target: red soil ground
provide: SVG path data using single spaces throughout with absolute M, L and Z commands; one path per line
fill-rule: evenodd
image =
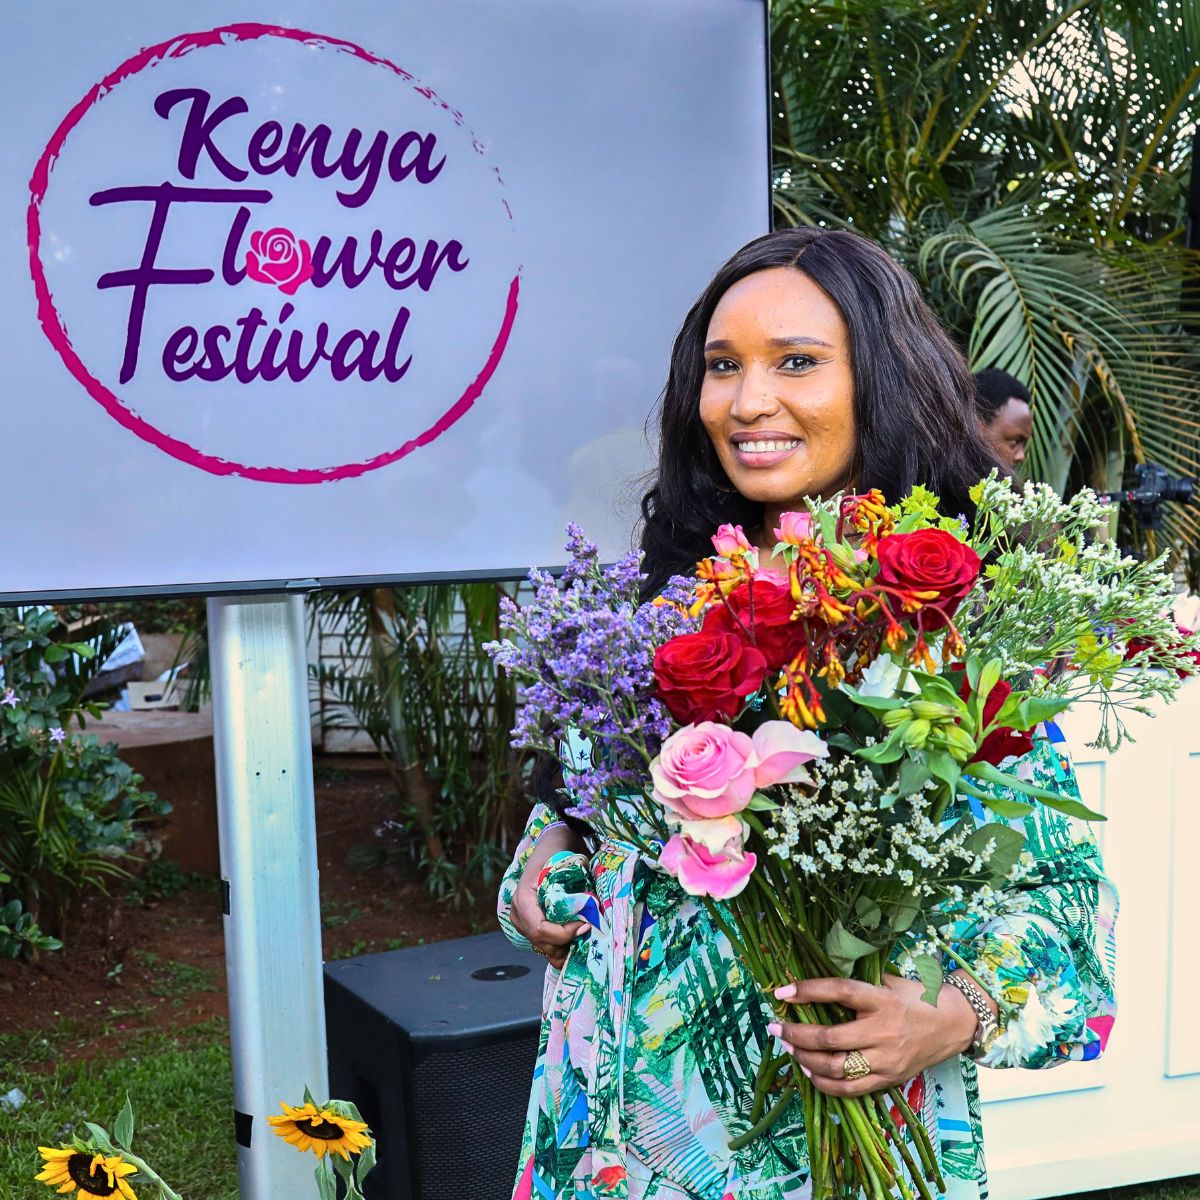
M 216 879 L 196 881 L 172 895 L 139 903 L 127 898 L 95 900 L 76 921 L 61 952 L 43 954 L 37 963 L 0 961 L 0 1034 L 32 1032 L 65 1022 L 78 1022 L 82 1033 L 72 1053 L 81 1057 L 118 1050 L 123 1035 L 134 1030 L 185 1026 L 227 1013 L 220 888 Z M 385 864 L 367 869 L 350 865 L 346 859 L 355 846 L 387 844 L 377 833 L 396 812 L 391 780 L 369 756 L 318 757 L 316 768 L 316 799 L 324 955 L 328 959 L 468 935 L 496 928 L 493 895 L 481 894 L 457 910 L 427 894 L 414 862 L 405 854 L 394 854 Z

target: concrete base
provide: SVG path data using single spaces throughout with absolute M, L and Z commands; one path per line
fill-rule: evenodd
M 160 831 L 164 841 L 163 855 L 186 871 L 218 876 L 220 869 L 218 845 L 212 714 L 210 710 L 197 713 L 171 711 L 107 712 L 101 721 L 90 722 L 85 732 L 94 734 L 103 742 L 116 742 L 123 760 L 145 777 L 145 787 L 173 804 Z

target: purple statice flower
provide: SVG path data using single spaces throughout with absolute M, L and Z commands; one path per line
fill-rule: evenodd
M 589 740 L 592 752 L 587 763 L 564 762 L 564 777 L 578 815 L 593 813 L 607 792 L 640 792 L 648 776 L 648 764 L 671 729 L 670 714 L 654 694 L 653 662 L 657 648 L 672 637 L 695 628 L 696 622 L 671 604 L 641 603 L 640 552 L 631 552 L 609 566 L 601 565 L 597 549 L 575 524 L 567 529 L 570 560 L 560 579 L 537 569 L 529 574 L 535 597 L 522 608 L 509 599 L 502 604 L 501 627 L 507 637 L 486 647 L 496 661 L 517 681 L 518 715 L 513 731 L 514 746 L 547 751 L 559 758 L 568 729 Z M 688 580 L 676 579 L 663 594 L 666 599 L 679 599 L 691 592 Z
M 12 688 L 6 688 L 2 699 L 0 699 L 0 705 L 6 705 L 14 708 L 18 705 L 19 700 Z
M 57 745 L 62 743 L 66 737 L 64 729 L 58 725 L 50 729 L 49 734 L 50 740 Z

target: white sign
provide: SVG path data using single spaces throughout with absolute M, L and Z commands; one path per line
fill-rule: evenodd
M 671 339 L 689 303 L 721 260 L 768 223 L 765 16 L 762 0 L 517 0 L 389 0 L 173 6 L 69 0 L 8 15 L 5 112 L 22 114 L 0 133 L 5 261 L 0 286 L 8 327 L 0 469 L 22 517 L 7 523 L 0 595 L 41 595 L 184 585 L 204 590 L 305 579 L 391 578 L 510 571 L 561 560 L 562 525 L 578 519 L 610 554 L 628 547 L 638 476 L 650 464 L 641 426 L 664 380 Z

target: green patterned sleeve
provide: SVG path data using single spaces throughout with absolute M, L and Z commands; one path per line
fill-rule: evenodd
M 1033 867 L 1027 878 L 1011 889 L 1010 904 L 975 936 L 955 947 L 1000 1005 L 1000 1033 L 979 1063 L 992 1067 L 1044 1068 L 1099 1057 L 1105 1046 L 1116 1015 L 1114 981 L 1117 892 L 1105 874 L 1092 826 L 1036 803 L 1033 814 L 1011 823 L 1025 832 L 1027 862 Z M 1033 750 L 1008 768 L 1016 777 L 1079 800 L 1077 779 L 1059 729 L 1050 724 L 1036 739 Z M 1013 800 L 1025 798 L 1009 791 Z
M 547 829 L 564 824 L 560 817 L 546 804 L 539 802 L 533 806 L 521 840 L 517 847 L 513 860 L 504 875 L 499 891 L 497 909 L 500 926 L 509 941 L 518 948 L 531 949 L 531 943 L 516 930 L 512 923 L 510 913 L 512 901 L 526 864 L 535 847 L 539 837 Z

